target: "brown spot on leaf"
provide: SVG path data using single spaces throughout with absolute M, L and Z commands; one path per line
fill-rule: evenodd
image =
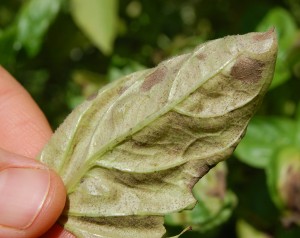
M 121 95 L 128 89 L 128 86 L 123 86 L 118 90 L 118 94 Z
M 254 40 L 259 41 L 263 41 L 270 38 L 274 32 L 274 28 L 272 28 L 266 32 L 262 33 L 255 34 L 253 37 Z
M 261 78 L 264 65 L 264 63 L 258 60 L 249 58 L 239 58 L 232 68 L 230 73 L 233 78 L 244 82 L 254 83 L 258 82 Z
M 207 57 L 206 56 L 204 53 L 200 53 L 196 55 L 196 56 L 198 60 L 203 60 Z
M 204 166 L 196 167 L 195 167 L 196 172 L 196 176 L 192 178 L 191 179 L 187 186 L 188 186 L 188 187 L 192 192 L 192 190 L 195 185 L 199 180 L 201 178 L 206 174 L 207 174 L 207 173 L 210 169 L 208 165 L 202 165 Z
M 217 197 L 221 199 L 224 199 L 226 191 L 226 185 L 227 187 L 226 180 L 226 175 L 224 171 L 217 171 L 215 175 L 216 176 L 218 181 L 217 185 L 211 188 L 207 193 L 210 196 Z
M 164 66 L 160 66 L 153 72 L 147 76 L 146 77 L 142 85 L 141 86 L 141 91 L 145 92 L 150 90 L 153 86 L 157 84 L 163 80 L 167 72 L 167 68 Z
M 294 167 L 290 166 L 287 171 L 286 177 L 287 176 L 289 177 L 283 187 L 284 191 L 283 191 L 286 197 L 287 206 L 292 210 L 299 213 L 300 216 L 300 175 L 298 171 L 292 168 Z
M 285 227 L 289 227 L 292 225 L 297 224 L 300 219 L 300 176 L 299 171 L 290 165 L 287 169 L 285 176 L 288 178 L 285 182 L 281 188 L 283 196 L 286 206 L 289 210 L 289 214 L 285 217 L 282 220 L 283 224 Z
M 99 92 L 96 92 L 92 94 L 86 99 L 89 101 L 90 101 L 97 97 L 98 93 Z

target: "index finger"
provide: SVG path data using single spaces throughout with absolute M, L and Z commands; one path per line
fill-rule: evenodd
M 32 158 L 36 157 L 51 136 L 52 131 L 46 118 L 32 98 L 29 94 L 4 68 L 0 66 L 0 143 L 0 147 L 6 150 L 28 157 Z

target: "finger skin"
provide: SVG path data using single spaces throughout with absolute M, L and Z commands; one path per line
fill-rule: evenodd
M 63 183 L 59 177 L 54 171 L 50 170 L 50 184 L 46 199 L 41 208 L 38 214 L 30 226 L 25 229 L 18 229 L 4 226 L 0 226 L 0 237 L 10 237 L 19 238 L 38 237 L 50 228 L 56 221 L 63 210 L 66 198 L 66 193 L 65 188 Z M 12 168 L 31 168 L 40 169 L 45 171 L 49 171 L 46 166 L 33 159 L 31 159 L 21 156 L 2 150 L 0 150 L 0 171 L 5 169 Z
M 9 163 L 0 161 L 0 171 L 6 166 L 11 166 L 27 168 L 34 168 L 37 166 L 46 167 L 34 159 L 27 158 L 35 158 L 40 152 L 51 136 L 52 131 L 46 118 L 42 112 L 29 94 L 4 68 L 0 66 L 0 148 L 5 149 L 0 152 L 8 155 L 2 155 L 10 158 Z M 30 227 L 25 230 L 16 230 L 5 228 L 0 226 L 0 238 L 14 237 L 17 238 L 22 237 L 30 238 L 39 237 L 49 229 L 54 223 L 62 212 L 65 203 L 66 193 L 63 183 L 59 176 L 54 171 L 50 171 L 50 188 L 47 197 L 39 214 Z M 62 230 L 61 234 L 50 236 L 53 238 L 74 238 L 74 236 L 60 228 Z M 57 225 L 49 230 L 58 230 Z M 16 155 L 12 156 L 10 152 Z
M 41 238 L 55 238 L 53 237 L 58 238 L 74 238 L 75 236 L 70 233 L 69 233 L 63 229 L 60 225 L 56 224 L 50 229 L 50 230 L 40 237 Z
M 35 158 L 49 139 L 52 133 L 51 129 L 44 115 L 28 93 L 7 71 L 0 66 L 0 141 L 0 147 L 8 151 L 31 158 Z

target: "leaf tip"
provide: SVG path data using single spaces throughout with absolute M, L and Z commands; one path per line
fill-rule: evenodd
M 277 36 L 275 27 L 271 27 L 268 31 L 264 32 L 260 32 L 254 35 L 254 40 L 259 41 L 270 40 L 270 38 L 273 42 L 277 42 Z

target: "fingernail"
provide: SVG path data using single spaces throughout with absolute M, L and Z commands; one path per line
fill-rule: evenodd
M 50 183 L 50 175 L 48 170 L 31 168 L 8 168 L 0 171 L 0 225 L 20 229 L 24 229 L 30 226 L 39 213 L 48 194 Z

